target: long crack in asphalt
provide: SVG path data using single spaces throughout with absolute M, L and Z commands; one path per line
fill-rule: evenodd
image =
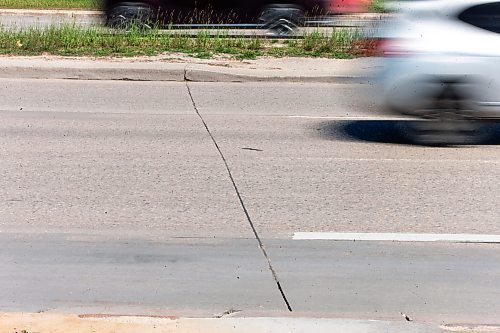
M 258 233 L 256 229 L 249 213 L 242 198 L 241 194 L 235 181 L 228 163 L 223 153 L 214 136 L 211 132 L 206 122 L 200 112 L 193 97 L 191 90 L 187 81 L 186 82 L 186 87 L 194 109 L 204 126 L 207 132 L 215 146 L 219 154 L 222 159 L 231 182 L 247 220 L 253 232 L 261 250 L 264 256 L 267 261 L 268 265 L 282 298 L 286 305 L 288 311 L 292 312 L 291 306 L 286 296 L 279 280 L 276 272 L 271 262 L 270 258 Z

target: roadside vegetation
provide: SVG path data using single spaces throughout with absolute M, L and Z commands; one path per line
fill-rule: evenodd
M 0 3 L 0 8 L 32 9 L 82 9 L 91 10 L 100 9 L 101 5 L 100 6 L 101 0 L 2 0 Z
M 369 10 L 370 12 L 379 13 L 387 13 L 390 11 L 385 4 L 386 1 L 384 0 L 373 0 L 371 3 Z
M 303 38 L 290 38 L 286 39 L 266 38 L 255 36 L 230 36 L 223 30 L 212 32 L 200 30 L 193 35 L 183 31 L 159 30 L 143 31 L 136 29 L 126 32 L 117 30 L 97 28 L 81 28 L 74 26 L 54 26 L 49 28 L 32 28 L 21 30 L 14 30 L 0 29 L 0 54 L 11 55 L 47 55 L 113 57 L 150 56 L 175 52 L 185 53 L 204 58 L 209 58 L 217 54 L 223 54 L 242 59 L 250 59 L 260 56 L 303 56 L 337 58 L 350 58 L 366 54 L 366 49 L 370 47 L 360 39 L 357 33 L 343 29 L 335 29 L 328 35 L 318 32 L 307 33 Z

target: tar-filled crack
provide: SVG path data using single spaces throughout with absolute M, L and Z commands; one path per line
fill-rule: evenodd
M 262 152 L 263 150 L 261 149 L 246 147 L 240 149 L 252 151 Z
M 187 70 L 188 65 L 187 64 L 184 68 L 184 71 L 183 80 L 186 82 L 192 81 L 188 78 L 188 72 L 187 74 L 188 68 Z M 192 101 L 192 97 L 191 95 L 191 99 Z
M 236 310 L 231 308 L 223 312 L 224 313 L 214 315 L 214 318 L 221 318 L 235 314 L 240 312 L 243 310 Z
M 268 265 L 282 298 L 286 305 L 288 311 L 292 312 L 291 306 L 288 300 L 280 283 L 276 272 L 273 266 L 262 241 L 256 229 L 249 213 L 242 198 L 241 194 L 235 181 L 228 163 L 221 149 L 210 130 L 206 122 L 203 117 L 199 111 L 195 101 L 192 94 L 191 90 L 187 81 L 186 82 L 186 87 L 195 111 L 198 116 L 202 122 L 207 132 L 215 146 L 218 152 L 222 159 L 231 182 L 243 211 L 250 226 L 261 250 L 264 256 L 267 261 Z
M 406 321 L 412 321 L 412 319 L 407 315 L 401 312 L 400 313 Z

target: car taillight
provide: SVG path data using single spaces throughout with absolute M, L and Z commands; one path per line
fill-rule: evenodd
M 405 56 L 411 55 L 412 53 L 406 46 L 408 42 L 402 39 L 386 38 L 381 38 L 383 39 L 378 39 L 375 46 L 377 55 L 384 57 L 388 57 Z
M 368 10 L 371 0 L 329 0 L 329 9 L 331 13 L 339 14 L 356 13 L 365 12 Z

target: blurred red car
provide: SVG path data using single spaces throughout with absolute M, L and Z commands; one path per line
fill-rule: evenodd
M 359 13 L 368 11 L 369 5 L 370 7 L 371 1 L 369 0 L 331 0 L 329 3 L 329 13 L 341 14 L 354 13 Z
M 143 24 L 148 25 L 158 23 L 162 25 L 178 24 L 195 25 L 199 24 L 220 25 L 233 25 L 258 26 L 284 33 L 288 33 L 298 26 L 302 25 L 308 17 L 357 12 L 361 12 L 367 9 L 367 0 L 144 0 L 138 1 L 106 0 L 104 5 L 107 16 L 107 24 L 117 26 L 139 21 Z

